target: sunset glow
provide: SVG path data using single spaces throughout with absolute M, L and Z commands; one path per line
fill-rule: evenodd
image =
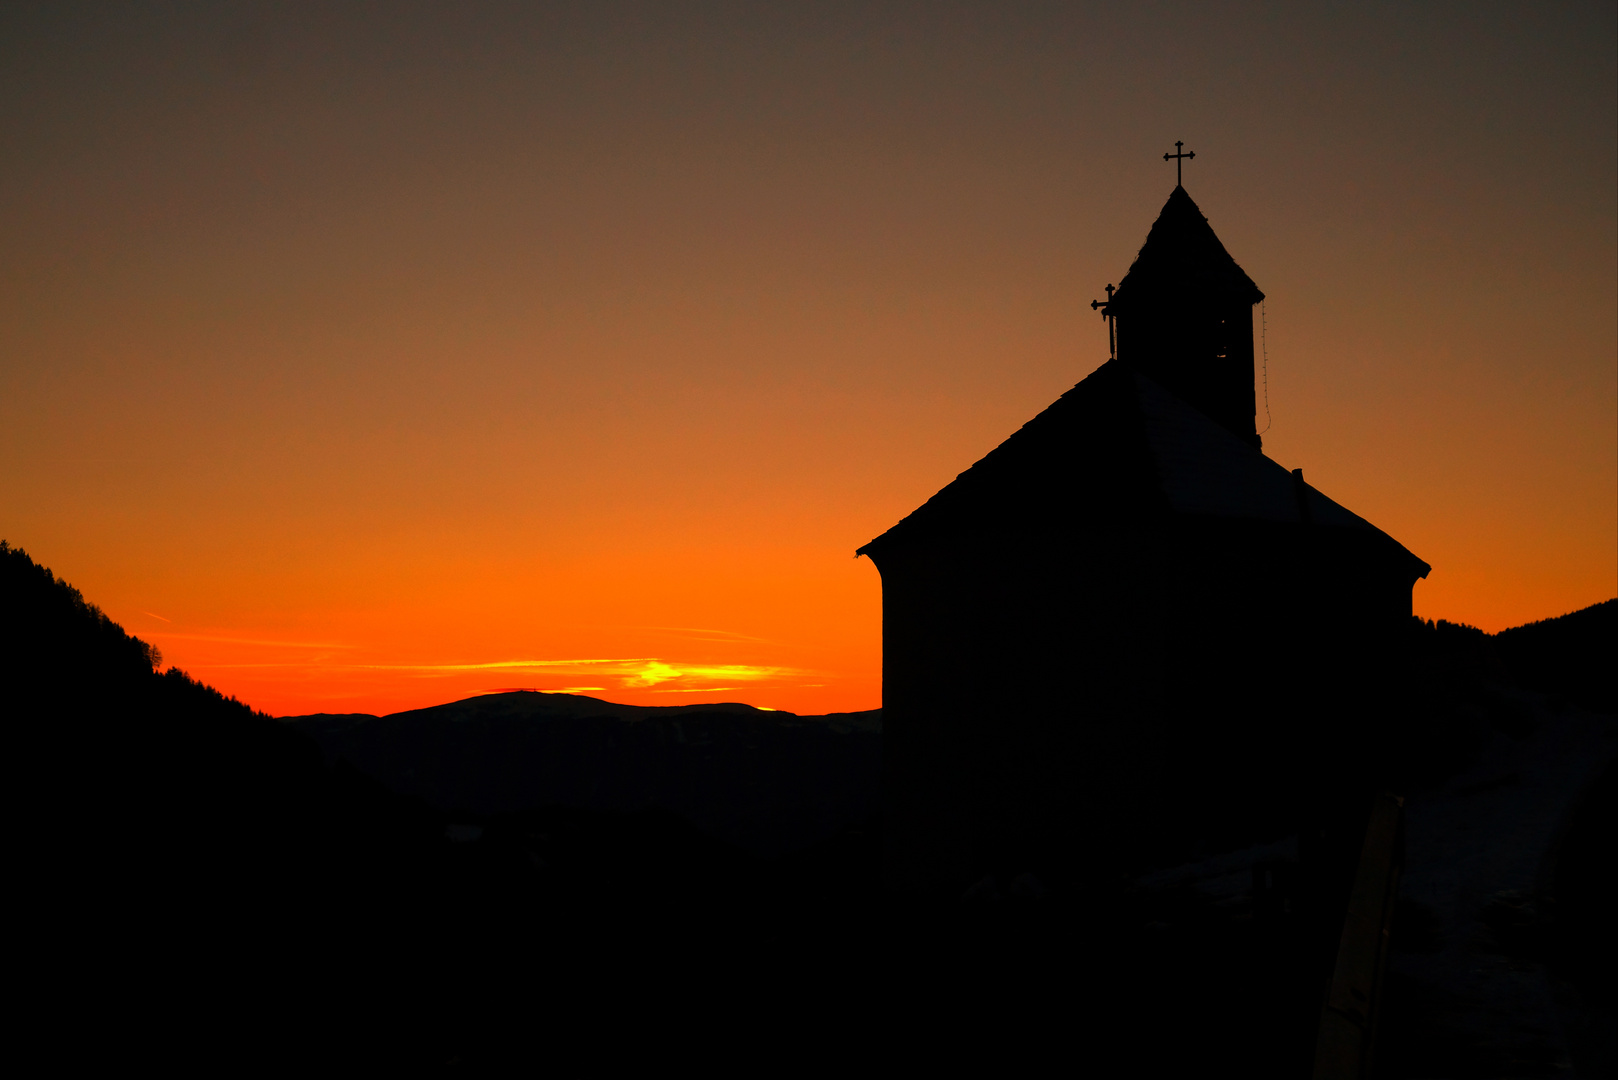
M 881 704 L 881 581 L 854 549 L 889 528 L 1107 358 L 1107 328 L 1087 304 L 1124 273 L 1175 181 L 1161 154 L 1186 141 L 1185 184 L 1235 258 L 1263 290 L 1259 421 L 1267 454 L 1390 533 L 1435 569 L 1415 590 L 1417 612 L 1496 630 L 1618 596 L 1618 140 L 1612 5 L 1329 8 L 1073 5 L 1044 12 L 946 4 L 849 16 L 713 6 L 402 6 L 387 20 L 339 6 L 108 8 L 88 16 L 12 6 L 0 19 L 0 531 L 190 673 L 273 714 L 402 710 L 520 685 L 644 704 L 731 699 L 809 714 Z
M 611 696 L 616 700 L 637 692 L 716 695 L 732 692 L 779 694 L 814 688 L 809 673 L 784 668 L 741 664 L 706 664 L 656 658 L 518 659 L 464 663 L 397 663 L 359 662 L 351 658 L 353 648 L 325 643 L 279 642 L 157 632 L 143 634 L 170 656 L 176 648 L 199 657 L 188 669 L 218 686 L 260 682 L 270 694 L 276 685 L 296 683 L 347 683 L 374 686 L 396 685 L 402 680 L 429 680 L 457 696 L 517 689 Z M 595 680 L 591 685 L 572 685 L 580 677 Z M 529 680 L 522 685 L 508 685 L 519 679 Z

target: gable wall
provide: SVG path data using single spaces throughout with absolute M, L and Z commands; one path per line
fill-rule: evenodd
M 884 714 L 890 878 L 899 889 L 959 889 L 987 872 L 1069 878 L 1102 861 L 1176 857 L 1269 830 L 1279 834 L 1326 771 L 1350 769 L 1374 722 L 1375 702 L 1395 668 L 1388 646 L 1408 619 L 1410 587 L 1343 531 L 1167 518 L 1140 526 L 968 538 L 876 554 L 884 588 Z

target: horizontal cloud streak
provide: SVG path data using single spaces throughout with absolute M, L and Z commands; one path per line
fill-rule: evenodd
M 354 649 L 353 645 L 329 642 L 308 642 L 268 640 L 227 636 L 191 634 L 165 631 L 142 631 L 140 636 L 173 640 L 185 640 L 265 647 L 309 649 Z
M 467 663 L 343 665 L 352 669 L 412 673 L 429 677 L 488 671 L 541 672 L 562 676 L 617 677 L 622 687 L 634 689 L 656 688 L 684 692 L 706 692 L 718 689 L 739 689 L 731 686 L 718 687 L 710 684 L 741 682 L 751 683 L 804 674 L 796 669 L 774 666 L 734 664 L 689 664 L 652 657 L 631 658 L 594 658 L 558 660 L 520 659 Z
M 643 629 L 687 636 L 703 640 L 747 642 L 766 644 L 773 644 L 769 639 L 728 631 L 688 627 L 648 626 Z

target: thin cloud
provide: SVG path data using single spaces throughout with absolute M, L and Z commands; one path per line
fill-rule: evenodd
M 266 669 L 274 669 L 308 671 L 312 665 L 309 661 L 268 661 L 266 662 L 204 663 L 188 663 L 185 670 Z M 335 665 L 324 665 L 329 668 Z
M 659 662 L 654 658 L 591 658 L 584 659 L 550 660 L 520 659 L 470 663 L 403 664 L 360 664 L 355 667 L 373 670 L 428 671 L 449 673 L 484 670 L 525 670 L 529 669 L 562 670 L 568 669 L 597 670 L 608 668 L 636 669 L 640 666 Z
M 196 670 L 221 670 L 274 669 L 300 671 L 395 673 L 425 679 L 443 679 L 474 673 L 501 673 L 555 678 L 579 683 L 548 692 L 573 693 L 603 693 L 615 690 L 648 690 L 659 693 L 694 693 L 743 692 L 744 686 L 815 674 L 804 670 L 767 665 L 688 663 L 656 657 L 629 657 L 550 659 L 516 658 L 493 661 L 451 663 L 372 663 L 338 662 L 314 656 L 306 658 L 191 664 Z M 204 635 L 165 634 L 151 636 L 283 648 L 354 648 L 318 643 L 271 641 Z
M 775 644 L 772 640 L 730 631 L 700 628 L 654 626 L 636 628 L 680 634 L 705 640 L 742 641 L 766 644 Z
M 322 649 L 352 649 L 357 646 L 328 642 L 310 642 L 280 641 L 212 635 L 205 635 L 160 631 L 144 631 L 146 637 L 202 641 L 271 647 Z
M 732 664 L 689 664 L 652 657 L 634 658 L 597 658 L 558 660 L 518 659 L 473 663 L 405 664 L 365 664 L 345 666 L 363 670 L 408 672 L 427 677 L 444 677 L 463 673 L 488 671 L 543 672 L 557 675 L 606 676 L 619 679 L 622 689 L 648 689 L 668 683 L 684 684 L 678 688 L 706 693 L 714 687 L 690 685 L 696 683 L 757 682 L 800 673 L 792 669 L 771 666 Z M 605 687 L 590 687 L 597 692 Z

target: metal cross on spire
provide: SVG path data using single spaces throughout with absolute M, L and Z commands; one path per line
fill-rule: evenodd
M 1184 160 L 1195 158 L 1194 152 L 1180 152 L 1183 147 L 1183 141 L 1176 140 L 1176 153 L 1172 154 L 1167 153 L 1163 155 L 1165 161 L 1176 160 L 1177 176 L 1177 186 L 1183 186 L 1183 179 L 1182 172 Z
M 1113 318 L 1110 307 L 1115 289 L 1115 286 L 1109 283 L 1105 288 L 1107 295 L 1107 301 L 1092 301 L 1091 306 L 1093 310 L 1099 309 L 1108 326 L 1109 336 L 1109 354 L 1111 358 L 1116 358 L 1116 347 L 1114 331 Z

